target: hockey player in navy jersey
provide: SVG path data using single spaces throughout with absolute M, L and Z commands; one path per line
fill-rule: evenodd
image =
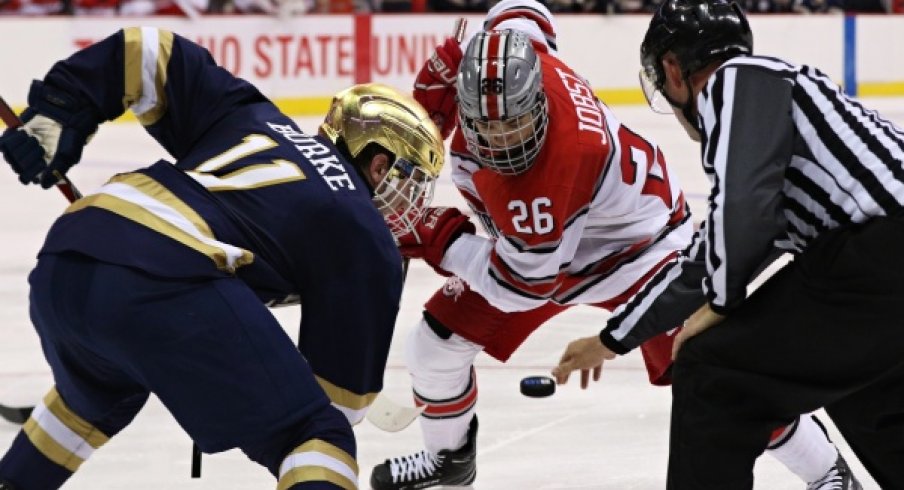
M 154 392 L 205 453 L 238 448 L 275 475 L 280 489 L 357 488 L 356 446 L 350 424 L 359 421 L 380 389 L 404 278 L 395 237 L 408 232 L 430 201 L 432 186 L 443 162 L 443 143 L 435 126 L 414 100 L 388 87 L 370 84 L 353 87 L 337 94 L 318 135 L 305 134 L 254 87 L 217 66 L 205 49 L 165 30 L 130 27 L 57 63 L 43 80 L 32 83 L 24 130 L 7 130 L 0 139 L 0 149 L 22 182 L 52 186 L 79 158 L 84 145 L 99 124 L 132 109 L 146 129 L 175 159 L 116 176 L 97 191 L 73 203 L 52 226 L 31 275 L 31 316 L 56 382 L 0 462 L 0 489 L 41 490 L 59 488 L 92 453 L 127 425 Z M 301 303 L 303 312 L 297 349 L 266 306 Z

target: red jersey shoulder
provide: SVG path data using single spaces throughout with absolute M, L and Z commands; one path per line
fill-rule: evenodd
M 569 133 L 573 143 L 588 147 L 586 151 L 594 152 L 607 151 L 611 141 L 610 129 L 601 106 L 587 81 L 555 56 L 540 53 L 542 63 L 544 88 L 548 100 L 550 119 L 556 122 L 557 127 L 562 132 L 557 136 L 562 137 Z
M 546 140 L 534 166 L 539 179 L 549 185 L 565 186 L 571 188 L 573 192 L 590 193 L 609 164 L 612 140 L 611 132 L 603 110 L 586 81 L 557 58 L 542 53 L 544 89 L 547 97 L 549 115 Z

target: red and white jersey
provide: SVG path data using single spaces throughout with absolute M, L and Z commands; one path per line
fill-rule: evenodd
M 455 132 L 451 147 L 452 179 L 483 224 L 491 238 L 465 234 L 450 247 L 440 265 L 460 277 L 496 307 L 504 311 L 530 310 L 550 301 L 562 304 L 597 304 L 622 294 L 651 270 L 690 244 L 692 226 L 685 200 L 658 147 L 621 124 L 608 107 L 598 101 L 585 81 L 557 58 L 540 51 L 544 88 L 548 99 L 549 121 L 545 143 L 529 171 L 516 175 L 502 175 L 481 167 L 468 151 L 460 129 Z

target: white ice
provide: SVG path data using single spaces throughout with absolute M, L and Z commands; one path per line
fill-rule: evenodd
M 638 352 L 606 364 L 601 381 L 582 392 L 576 380 L 559 388 L 554 396 L 544 399 L 528 399 L 519 394 L 518 383 L 523 376 L 548 374 L 568 341 L 600 331 L 607 313 L 579 306 L 557 317 L 538 330 L 505 365 L 483 355 L 477 358 L 479 394 L 478 476 L 472 488 L 483 490 L 533 489 L 655 490 L 665 488 L 670 400 L 670 389 L 650 386 Z M 21 186 L 5 167 L 0 173 L 0 251 L 0 402 L 9 405 L 35 404 L 53 383 L 28 317 L 27 276 L 50 223 L 68 204 L 59 192 Z M 204 457 L 202 479 L 190 479 L 191 441 L 154 396 L 133 423 L 89 459 L 64 488 L 79 489 L 275 489 L 275 479 L 236 450 Z M 88 147 L 83 162 L 69 174 L 83 192 L 91 192 L 114 173 L 143 166 L 168 155 L 135 123 L 105 125 Z M 645 107 L 614 107 L 624 123 L 658 142 L 681 181 L 694 211 L 700 216 L 708 186 L 700 170 L 697 147 L 686 136 L 671 116 L 657 116 Z M 385 393 L 398 402 L 411 403 L 409 378 L 403 362 L 403 342 L 420 313 L 423 302 L 443 283 L 429 268 L 415 261 L 410 270 L 385 379 Z M 383 433 L 365 421 L 357 427 L 361 488 L 367 488 L 372 467 L 388 457 L 404 455 L 421 448 L 418 424 L 398 433 Z M 800 490 L 806 486 L 775 460 L 763 456 L 755 465 L 756 490 Z M 900 124 L 904 121 L 904 106 L 901 99 L 873 99 L 866 102 Z M 445 174 L 437 186 L 436 204 L 466 207 Z M 830 425 L 835 441 L 868 490 L 878 488 Z M 288 308 L 274 311 L 291 335 L 297 335 L 298 312 Z M 18 427 L 0 420 L 0 452 L 6 449 L 16 435 Z M 314 132 L 319 121 L 311 117 L 298 120 L 303 129 Z

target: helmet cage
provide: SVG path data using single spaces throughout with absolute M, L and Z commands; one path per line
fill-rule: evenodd
M 413 232 L 416 224 L 425 212 L 433 198 L 436 179 L 418 166 L 403 158 L 397 158 L 381 181 L 377 184 L 374 192 L 373 201 L 396 239 L 406 234 Z
M 528 114 L 496 120 L 487 118 L 473 118 L 461 113 L 461 127 L 469 150 L 483 166 L 503 175 L 518 175 L 529 168 L 540 151 L 545 140 L 548 117 L 546 96 L 541 92 L 537 94 L 537 102 Z

